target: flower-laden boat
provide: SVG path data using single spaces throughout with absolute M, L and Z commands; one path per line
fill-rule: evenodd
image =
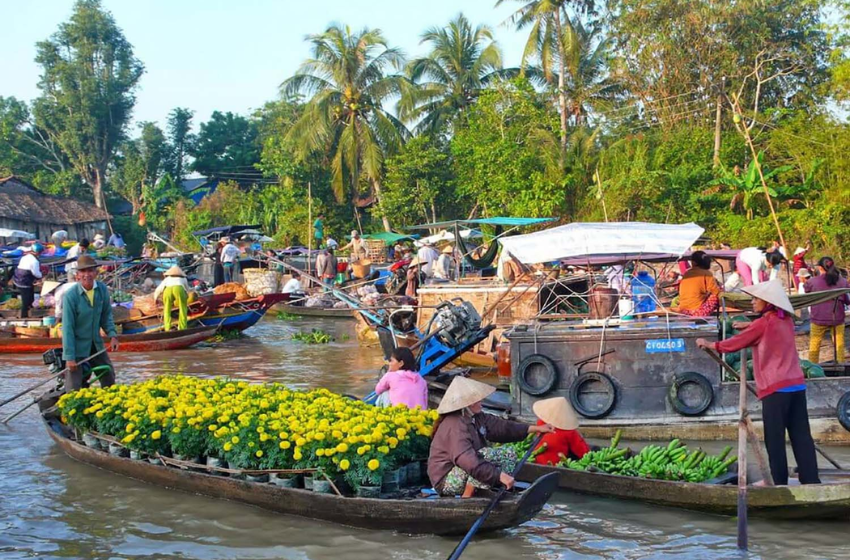
M 435 413 L 401 406 L 382 409 L 320 389 L 307 392 L 289 390 L 281 385 L 252 385 L 239 381 L 172 376 L 153 379 L 138 384 L 84 389 L 61 397 L 56 407 L 41 411 L 50 437 L 69 457 L 106 470 L 168 488 L 242 502 L 278 512 L 370 529 L 386 529 L 409 533 L 462 534 L 469 529 L 489 503 L 489 493 L 470 499 L 436 497 L 414 485 L 407 489 L 393 475 L 414 465 L 421 474 L 419 458 L 427 447 Z M 539 512 L 557 488 L 557 476 L 551 475 L 512 492 L 494 509 L 481 530 L 492 531 L 524 523 Z M 313 491 L 282 484 L 279 477 L 297 473 L 312 474 Z M 317 486 L 323 477 L 334 493 L 322 493 Z M 109 441 L 109 452 L 100 449 L 97 440 Z M 366 494 L 360 490 L 377 485 L 380 491 Z M 209 465 L 226 464 L 226 469 Z

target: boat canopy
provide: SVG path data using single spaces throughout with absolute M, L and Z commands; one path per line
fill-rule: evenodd
M 533 218 L 511 217 L 494 217 L 488 218 L 465 220 L 455 220 L 425 224 L 407 227 L 406 229 L 439 229 L 452 228 L 460 226 L 481 225 L 508 226 L 527 226 L 554 221 L 555 218 Z
M 501 238 L 500 243 L 510 254 L 524 264 L 546 263 L 572 257 L 615 256 L 622 259 L 624 255 L 671 254 L 676 257 L 683 255 L 705 230 L 697 224 L 661 224 L 640 222 L 598 223 L 573 223 L 527 234 Z
M 670 253 L 635 253 L 608 255 L 581 256 L 565 258 L 560 260 L 561 264 L 568 266 L 606 266 L 624 263 L 630 261 L 639 260 L 646 263 L 654 263 L 675 261 L 681 259 L 686 259 L 691 255 L 693 251 L 689 250 L 681 255 Z M 706 254 L 714 259 L 730 260 L 734 260 L 739 252 L 738 250 L 704 250 Z
M 221 236 L 230 236 L 248 230 L 260 230 L 261 225 L 257 224 L 258 225 L 233 225 L 217 227 L 193 232 L 193 236 L 204 237 L 217 233 Z
M 420 246 L 426 243 L 437 243 L 447 241 L 452 242 L 456 240 L 455 234 L 447 230 L 443 230 L 438 233 L 424 238 L 423 238 L 415 243 Z M 459 231 L 459 233 L 462 239 L 481 238 L 482 234 L 479 230 L 469 229 L 464 229 Z
M 366 239 L 382 240 L 388 246 L 402 240 L 413 239 L 419 238 L 418 234 L 409 235 L 392 232 L 376 232 L 378 233 L 364 234 L 362 237 Z M 350 239 L 350 235 L 345 237 Z

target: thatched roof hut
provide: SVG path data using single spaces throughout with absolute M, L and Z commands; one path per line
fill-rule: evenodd
M 105 211 L 89 203 L 69 198 L 47 195 L 25 181 L 15 176 L 0 178 L 0 227 L 25 231 L 35 234 L 38 239 L 48 240 L 53 232 L 59 230 L 67 230 L 71 239 L 93 238 L 96 233 L 103 233 L 107 227 L 107 215 Z

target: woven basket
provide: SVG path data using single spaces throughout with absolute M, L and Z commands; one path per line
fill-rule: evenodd
M 279 289 L 280 281 L 281 276 L 279 272 L 262 269 L 247 269 L 243 270 L 243 274 L 245 281 L 245 286 L 249 295 L 252 297 L 268 294 L 277 293 Z

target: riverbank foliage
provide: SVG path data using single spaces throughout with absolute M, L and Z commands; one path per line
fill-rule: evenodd
M 149 454 L 176 454 L 189 458 L 211 456 L 227 460 L 231 467 L 241 469 L 320 469 L 331 476 L 344 476 L 353 485 L 380 483 L 382 473 L 426 456 L 436 412 L 404 407 L 380 408 L 321 389 L 297 392 L 278 384 L 254 384 L 222 378 L 206 379 L 183 376 L 165 376 L 130 385 L 114 385 L 107 388 L 85 388 L 63 396 L 58 403 L 64 422 L 82 431 L 93 431 L 119 439 L 124 446 Z
M 379 30 L 332 25 L 306 38 L 317 60 L 281 77 L 281 96 L 248 116 L 217 112 L 193 134 L 191 109 L 175 108 L 163 130 L 154 123 L 140 123 L 138 137 L 130 139 L 128 124 L 120 125 L 108 150 L 90 154 L 64 148 L 63 122 L 49 117 L 58 109 L 52 103 L 73 98 L 41 86 L 43 95 L 29 104 L 13 98 L 0 98 L 0 175 L 17 174 L 46 191 L 89 199 L 102 187 L 110 203 L 122 196 L 132 203 L 134 217 L 144 211 L 149 225 L 171 235 L 182 247 L 195 249 L 190 231 L 230 223 L 260 223 L 279 245 L 306 243 L 310 235 L 308 198 L 312 199 L 312 215 L 325 214 L 325 233 L 339 240 L 355 227 L 367 232 L 436 220 L 501 215 L 557 217 L 561 222 L 580 220 L 698 222 L 716 243 L 728 242 L 737 247 L 766 244 L 777 236 L 769 201 L 791 248 L 811 239 L 817 252 L 850 257 L 850 129 L 846 119 L 850 87 L 846 2 L 839 0 L 780 0 L 721 3 L 704 0 L 615 0 L 603 6 L 594 0 L 546 2 L 499 0 L 517 10 L 506 22 L 529 39 L 519 68 L 505 67 L 505 57 L 491 30 L 460 15 L 440 26 L 422 31 L 421 51 L 406 58 Z M 124 62 L 139 67 L 125 38 L 98 0 L 78 0 L 72 22 L 91 14 L 90 25 L 103 27 L 102 47 L 126 54 Z M 161 187 L 180 183 L 193 170 L 218 181 L 217 190 L 196 204 L 179 189 Z M 758 153 L 769 177 L 770 202 L 761 183 L 748 173 Z M 78 160 L 97 158 L 105 183 L 78 171 Z M 123 100 L 132 107 L 136 83 L 126 83 Z M 56 61 L 44 54 L 38 59 L 46 71 L 54 70 Z M 84 103 L 95 117 L 105 99 Z M 94 84 L 82 60 L 70 60 Z

